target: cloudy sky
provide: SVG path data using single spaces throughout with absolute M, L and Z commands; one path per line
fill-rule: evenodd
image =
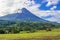
M 18 12 L 20 12 L 22 11 L 17 9 L 27 8 L 25 9 L 27 9 L 35 15 L 46 20 L 57 22 L 60 22 L 60 0 L 0 0 L 0 16 L 4 16 L 10 14 Z

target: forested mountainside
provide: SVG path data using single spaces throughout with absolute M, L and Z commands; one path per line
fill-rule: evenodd
M 21 31 L 25 31 L 34 32 L 38 30 L 45 30 L 50 29 L 47 31 L 51 30 L 50 31 L 54 29 L 52 28 L 60 28 L 60 24 L 54 24 L 56 25 L 46 22 L 37 22 L 25 21 L 12 21 L 4 20 L 0 20 L 0 33 L 19 33 Z

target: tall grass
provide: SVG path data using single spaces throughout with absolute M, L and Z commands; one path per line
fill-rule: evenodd
M 31 33 L 22 32 L 18 34 L 0 34 L 0 40 L 60 40 L 60 31 L 59 31 L 55 29 L 52 31 L 50 31 L 48 32 L 44 30 L 38 30 L 37 32 Z

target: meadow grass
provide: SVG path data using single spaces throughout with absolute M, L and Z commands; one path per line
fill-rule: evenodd
M 43 30 L 39 30 L 33 33 L 29 33 L 23 32 L 16 34 L 0 34 L 0 40 L 38 40 L 36 39 L 41 40 L 46 40 L 44 39 L 48 40 L 60 40 L 60 31 L 59 31 L 55 29 L 55 30 L 47 32 L 48 31 Z M 49 38 L 50 38 L 51 39 L 49 39 Z

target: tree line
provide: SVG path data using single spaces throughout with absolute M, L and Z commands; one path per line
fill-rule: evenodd
M 34 32 L 38 30 L 43 30 L 50 31 L 54 28 L 59 28 L 60 25 L 56 25 L 49 23 L 45 22 L 41 23 L 43 22 L 37 22 L 25 21 L 13 21 L 15 22 L 11 21 L 0 21 L 0 34 L 4 34 L 13 33 L 20 33 L 22 31 L 27 31 L 27 33 L 32 32 Z

